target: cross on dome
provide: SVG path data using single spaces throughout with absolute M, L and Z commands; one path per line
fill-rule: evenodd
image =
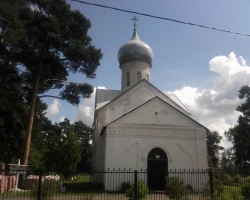
M 136 24 L 136 21 L 140 20 L 135 16 L 130 20 L 134 20 L 134 26 L 135 30 L 137 26 Z

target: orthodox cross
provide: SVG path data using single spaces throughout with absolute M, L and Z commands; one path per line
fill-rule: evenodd
M 131 20 L 134 20 L 134 28 L 138 27 L 136 25 L 136 21 L 140 20 L 138 18 L 134 16 Z

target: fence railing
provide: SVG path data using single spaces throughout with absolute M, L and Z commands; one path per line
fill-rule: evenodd
M 220 199 L 239 200 L 250 196 L 250 177 L 237 174 L 228 174 L 218 171 L 197 171 L 193 170 L 179 171 L 178 170 L 163 172 L 159 171 L 155 172 L 150 172 L 142 170 L 128 171 L 117 170 L 97 171 L 89 173 L 66 173 L 62 174 L 53 172 L 46 172 L 42 171 L 36 172 L 28 171 L 18 171 L 19 175 L 19 181 L 17 184 L 17 174 L 6 170 L 0 172 L 0 200 L 11 199 L 11 200 L 24 199 L 35 199 L 39 200 L 52 199 L 58 200 L 63 199 L 77 200 L 106 199 L 128 199 L 132 200 L 137 199 L 189 199 L 195 200 Z

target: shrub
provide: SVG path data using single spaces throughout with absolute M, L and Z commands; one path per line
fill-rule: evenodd
M 104 184 L 101 182 L 94 182 L 93 184 L 92 182 L 91 188 L 93 189 L 100 190 L 104 190 Z
M 232 191 L 230 194 L 224 195 L 224 199 L 221 200 L 241 200 L 243 197 L 239 194 L 240 193 L 236 191 Z
M 245 183 L 242 185 L 241 190 L 241 195 L 245 198 L 243 199 L 249 200 L 250 198 L 250 177 L 248 177 L 245 179 Z
M 241 181 L 242 177 L 238 174 L 237 173 L 234 177 L 234 183 L 241 183 Z
M 126 192 L 126 191 L 131 185 L 131 183 L 129 182 L 122 182 L 121 185 L 121 192 Z
M 147 186 L 145 185 L 144 181 L 140 180 L 138 181 L 137 182 L 137 198 L 138 200 L 145 199 L 146 199 L 148 192 L 149 191 Z M 129 197 L 129 200 L 135 200 L 135 195 L 134 191 L 135 185 L 133 182 L 128 189 L 126 191 L 126 197 Z
M 93 200 L 94 198 L 94 194 L 87 194 L 83 196 L 82 200 Z
M 223 194 L 223 185 L 221 180 L 219 179 L 214 178 L 213 181 L 213 198 L 211 196 L 211 194 L 210 181 L 206 184 L 203 192 L 203 197 L 204 195 L 205 199 L 219 199 L 222 200 L 224 199 Z
M 182 180 L 178 177 L 166 177 L 166 185 L 165 195 L 169 196 L 169 199 L 180 200 L 188 200 L 188 197 L 189 191 L 185 185 L 184 181 Z
M 223 173 L 221 173 L 220 177 L 220 181 L 221 179 L 225 185 L 232 185 L 233 181 L 234 181 L 229 174 Z
M 189 192 L 193 192 L 193 186 L 189 184 L 188 185 L 187 183 L 186 188 Z
M 41 194 L 40 198 L 41 200 L 45 200 L 50 198 L 58 191 L 58 187 L 57 183 L 53 180 L 44 180 L 46 181 L 42 182 L 41 187 L 40 196 Z M 37 199 L 38 191 L 38 184 L 35 184 L 31 193 L 31 195 L 33 199 Z

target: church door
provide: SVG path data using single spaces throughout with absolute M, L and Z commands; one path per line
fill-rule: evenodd
M 168 161 L 166 153 L 160 148 L 154 148 L 149 152 L 147 160 L 148 181 L 148 185 L 149 189 L 156 190 L 163 190 L 165 186 L 165 176 L 169 175 L 168 174 Z

